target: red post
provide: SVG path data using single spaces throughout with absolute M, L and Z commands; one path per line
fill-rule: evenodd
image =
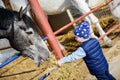
M 114 26 L 104 34 L 98 38 L 99 41 L 102 40 L 102 39 L 113 31 L 120 27 L 120 24 L 118 24 Z
M 54 52 L 57 59 L 59 59 L 63 57 L 62 51 L 57 41 L 53 32 L 47 19 L 46 18 L 46 17 L 43 11 L 42 10 L 42 9 L 38 1 L 39 0 L 28 0 L 30 5 L 31 5 L 33 11 L 35 15 L 40 28 L 41 28 L 45 36 L 48 37 L 48 42 L 50 46 Z

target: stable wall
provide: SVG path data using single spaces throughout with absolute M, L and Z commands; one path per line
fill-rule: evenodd
M 69 23 L 71 22 L 68 15 L 67 16 L 67 12 L 63 12 L 63 13 L 55 15 L 49 15 L 48 18 L 50 24 L 54 32 L 59 29 L 63 26 L 64 26 Z M 72 26 L 68 28 L 67 29 L 60 33 L 61 34 L 67 33 L 69 30 L 73 29 L 73 26 Z

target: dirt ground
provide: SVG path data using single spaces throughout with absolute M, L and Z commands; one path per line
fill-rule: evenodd
M 27 57 L 24 57 L 22 56 L 17 59 L 8 65 L 1 69 L 0 70 L 0 80 L 37 80 L 44 74 L 50 71 L 55 65 L 56 59 L 53 53 L 51 52 L 52 54 L 50 60 L 45 62 L 39 67 L 38 67 L 34 64 L 33 60 Z M 63 64 L 63 66 L 52 72 L 45 80 L 95 80 L 95 77 L 91 75 L 90 74 L 85 64 L 82 59 L 78 60 L 77 60 L 70 63 Z M 120 56 L 120 33 L 118 28 L 117 30 L 113 31 L 109 36 L 112 40 L 114 45 L 110 48 L 106 48 L 103 43 L 104 42 L 100 41 L 104 54 L 108 61 L 110 68 L 110 72 L 115 76 L 117 80 L 120 80 L 120 73 L 119 75 L 120 67 L 120 62 L 119 64 Z M 61 43 L 65 46 L 66 50 L 65 48 L 64 55 L 66 56 L 75 50 L 79 45 L 74 39 L 73 33 L 72 30 L 67 33 L 68 34 L 62 35 L 57 36 L 57 37 Z M 106 31 L 112 27 L 113 25 L 117 24 L 116 19 L 113 19 L 113 17 L 108 17 L 110 18 L 101 18 L 100 21 L 102 26 L 105 26 L 102 28 Z M 97 32 L 96 33 L 97 35 Z

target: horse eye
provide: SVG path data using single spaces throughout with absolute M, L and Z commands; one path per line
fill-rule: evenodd
M 22 26 L 20 26 L 20 29 L 24 30 L 25 32 L 26 30 L 26 28 Z

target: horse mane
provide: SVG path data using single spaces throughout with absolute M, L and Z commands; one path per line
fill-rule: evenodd
M 0 8 L 0 29 L 5 30 L 7 30 L 9 27 L 15 20 L 17 21 L 21 20 L 19 18 L 19 12 L 11 10 L 6 9 L 4 8 Z M 27 26 L 25 27 L 30 28 L 30 27 L 33 28 L 35 31 L 36 29 L 35 24 L 34 23 L 30 17 L 29 17 L 25 14 L 23 14 L 22 17 L 21 21 L 22 19 Z
M 33 28 L 35 31 L 37 29 L 35 24 L 30 17 L 29 17 L 25 14 L 23 14 L 22 18 L 25 23 L 26 24 L 28 28 Z
M 3 8 L 0 8 L 0 29 L 7 30 L 12 23 L 18 15 L 18 13 L 14 11 Z

